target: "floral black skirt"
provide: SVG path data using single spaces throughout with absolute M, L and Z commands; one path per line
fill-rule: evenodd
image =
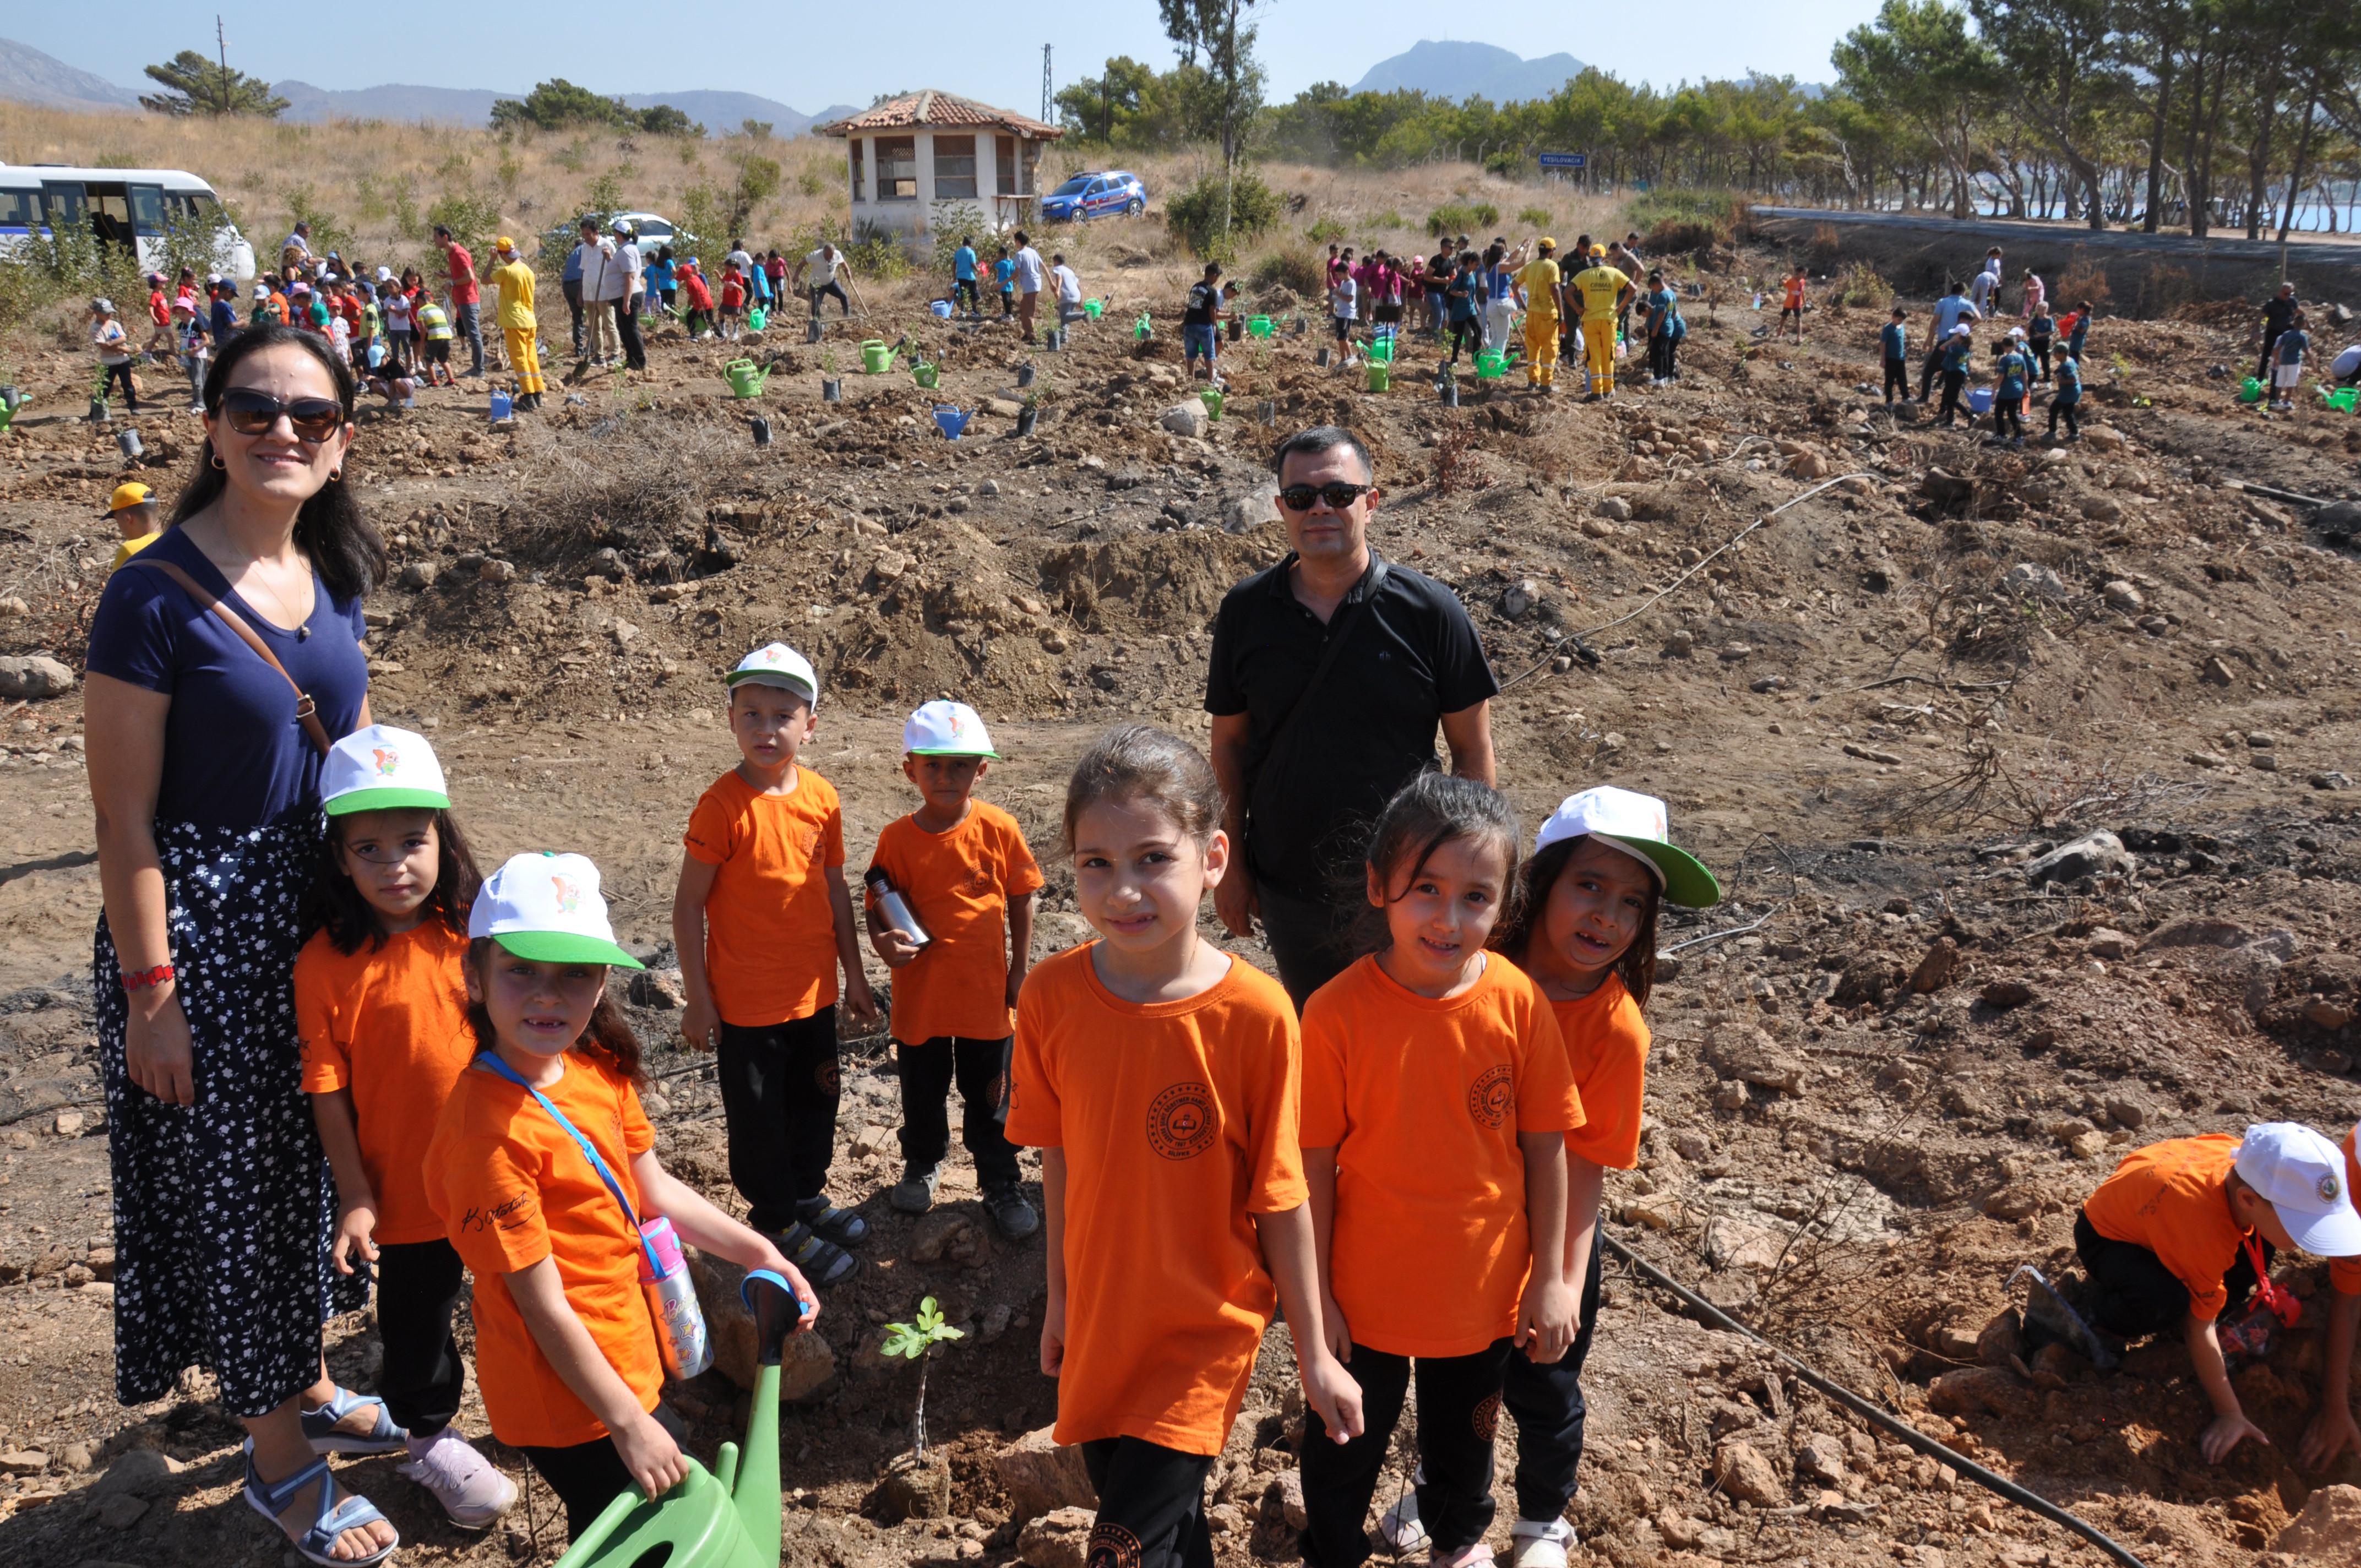
M 153 1401 L 171 1391 L 184 1368 L 201 1365 L 218 1378 L 221 1404 L 241 1419 L 263 1415 L 318 1378 L 323 1321 L 365 1303 L 368 1275 L 337 1276 L 328 1259 L 335 1207 L 334 1185 L 300 1080 L 300 1050 L 291 976 L 302 938 L 297 905 L 316 867 L 322 828 L 316 816 L 247 830 L 159 822 L 154 829 L 166 884 L 171 959 L 192 1038 L 193 1105 L 167 1105 L 128 1080 L 125 1058 L 127 1009 L 113 940 L 103 915 L 94 938 L 93 978 L 110 1136 L 115 1245 L 116 1396 L 126 1405 Z

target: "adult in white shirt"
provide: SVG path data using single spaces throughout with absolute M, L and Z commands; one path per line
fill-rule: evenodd
M 1061 253 L 1053 256 L 1051 277 L 1055 285 L 1060 325 L 1063 326 L 1084 313 L 1082 308 L 1082 288 L 1078 274 L 1068 265 L 1066 258 Z
M 733 238 L 731 249 L 725 257 L 725 264 L 735 266 L 742 277 L 748 279 L 751 301 L 751 280 L 754 267 L 754 258 L 744 249 L 742 238 Z
M 615 238 L 615 264 L 624 276 L 623 294 L 612 303 L 626 365 L 630 369 L 644 371 L 647 367 L 637 320 L 641 299 L 644 296 L 643 262 L 631 228 L 627 221 L 619 218 L 612 224 Z
M 819 317 L 823 296 L 832 294 L 839 300 L 840 318 L 850 316 L 850 302 L 840 276 L 850 277 L 851 269 L 849 264 L 832 244 L 823 240 L 818 247 L 803 258 L 791 276 L 791 284 L 807 294 L 813 319 Z
M 299 222 L 282 243 L 280 249 L 282 264 L 288 252 L 295 252 L 303 262 L 308 263 L 312 258 L 309 244 L 310 225 L 308 222 Z
M 1031 246 L 1028 235 L 1019 229 L 1012 236 L 1018 247 L 1014 258 L 1015 268 L 1014 280 L 1017 293 L 1017 323 L 1021 337 L 1028 344 L 1033 341 L 1038 298 L 1045 280 L 1046 269 L 1040 254 Z
M 629 276 L 620 264 L 613 240 L 600 234 L 596 219 L 583 219 L 577 253 L 581 262 L 581 288 L 586 314 L 585 357 L 590 364 L 608 366 L 620 351 L 620 334 L 615 324 L 615 306 L 628 297 Z

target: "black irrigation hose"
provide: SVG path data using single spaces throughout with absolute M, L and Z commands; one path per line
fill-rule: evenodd
M 1671 1292 L 1691 1310 L 1714 1323 L 1763 1344 L 1808 1385 L 1916 1450 L 2001 1497 L 2085 1539 L 2125 1568 L 2147 1568 L 2139 1558 L 2080 1517 L 1925 1435 L 1868 1400 L 1822 1375 L 1761 1333 L 1690 1290 L 1601 1227 L 1599 1234 L 1607 1248 L 1654 1284 Z

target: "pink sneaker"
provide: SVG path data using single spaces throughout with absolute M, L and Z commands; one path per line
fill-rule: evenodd
M 471 1530 L 486 1530 L 515 1503 L 518 1494 L 515 1484 L 473 1448 L 454 1428 L 447 1427 L 429 1439 L 411 1439 L 408 1447 L 412 1458 L 398 1468 L 404 1477 L 414 1480 L 436 1497 L 454 1524 Z

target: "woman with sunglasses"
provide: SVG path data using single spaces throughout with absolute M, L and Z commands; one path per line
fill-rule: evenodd
M 291 973 L 302 936 L 296 906 L 321 851 L 321 757 L 328 740 L 369 723 L 361 602 L 386 565 L 385 549 L 343 479 L 356 387 L 322 336 L 285 325 L 242 331 L 215 360 L 202 389 L 206 440 L 165 532 L 107 583 L 92 626 L 84 715 L 104 905 L 93 955 L 115 1195 L 116 1383 L 126 1405 L 165 1398 L 189 1365 L 204 1365 L 247 1432 L 245 1495 L 312 1563 L 379 1563 L 399 1544 L 395 1530 L 367 1500 L 341 1493 L 320 1454 L 391 1452 L 404 1438 L 378 1400 L 336 1387 L 322 1362 L 322 1322 L 363 1304 L 368 1277 L 333 1272 L 334 1191 L 301 1082 Z

